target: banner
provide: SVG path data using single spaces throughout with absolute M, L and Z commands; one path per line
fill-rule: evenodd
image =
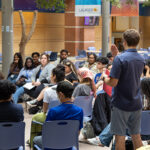
M 125 0 L 120 0 L 120 3 L 116 6 L 112 6 L 111 13 L 112 16 L 139 16 L 139 4 L 138 0 L 131 0 L 133 1 Z
M 100 16 L 101 14 L 101 0 L 75 0 L 75 16 Z
M 14 0 L 14 11 L 21 10 L 25 11 L 29 11 L 38 10 L 40 12 L 47 12 L 54 13 L 57 11 L 54 9 L 48 10 L 44 9 L 40 9 L 36 7 L 36 3 L 35 0 Z M 65 10 L 60 9 L 62 10 L 58 11 L 56 12 L 58 13 L 64 13 Z M 1 0 L 0 1 L 0 9 L 1 7 Z

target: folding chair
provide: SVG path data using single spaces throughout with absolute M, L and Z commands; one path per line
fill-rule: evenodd
M 50 101 L 49 105 L 49 109 L 50 109 L 59 105 L 60 105 L 60 101 L 58 100 L 52 100 L 54 101 Z M 33 120 L 32 123 L 36 124 L 43 125 L 43 123 Z
M 141 124 L 141 135 L 150 135 L 150 110 L 146 110 L 148 111 L 142 111 Z
M 58 120 L 56 121 L 52 121 L 46 122 L 43 124 L 42 137 L 42 149 L 46 148 L 57 149 L 64 149 L 72 147 L 74 147 L 78 150 L 79 149 L 78 142 L 79 125 L 79 121 L 77 120 Z M 40 148 L 36 145 L 34 145 L 35 148 L 39 150 Z
M 0 123 L 0 149 L 1 149 L 5 150 L 18 148 L 23 147 L 24 150 L 25 150 L 25 123 L 23 122 L 6 122 L 4 123 Z
M 74 103 L 75 105 L 82 108 L 83 110 L 84 118 L 84 122 L 90 121 L 92 118 L 92 112 L 93 108 L 92 107 L 92 103 L 94 96 L 79 96 L 75 98 Z
M 77 70 L 80 68 L 82 68 L 85 63 L 85 61 L 76 61 L 75 64 L 74 64 Z
M 50 61 L 53 61 L 57 60 L 57 54 L 59 53 L 55 52 L 51 52 L 50 57 Z
M 76 56 L 76 59 L 84 58 L 87 57 L 86 51 L 84 50 L 78 50 L 78 56 Z

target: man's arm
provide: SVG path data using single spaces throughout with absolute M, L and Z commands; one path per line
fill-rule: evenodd
M 49 103 L 43 102 L 43 112 L 46 113 L 48 109 Z
M 113 87 L 117 86 L 118 82 L 118 79 L 109 77 L 106 78 L 104 77 L 103 81 L 108 85 L 112 87 Z

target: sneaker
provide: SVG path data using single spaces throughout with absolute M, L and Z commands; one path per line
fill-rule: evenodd
M 94 137 L 96 138 L 87 139 L 88 143 L 93 145 L 100 146 L 105 146 L 100 142 L 99 137 Z
M 28 105 L 31 107 L 36 106 L 38 102 L 37 99 L 33 99 L 35 100 L 28 101 L 27 104 Z
M 22 99 L 25 101 L 26 101 L 31 98 L 30 97 L 29 95 L 25 93 L 25 94 L 22 95 Z

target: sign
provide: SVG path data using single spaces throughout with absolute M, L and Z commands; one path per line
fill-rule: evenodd
M 116 6 L 112 6 L 111 12 L 111 16 L 139 16 L 139 4 L 138 0 L 132 0 L 132 3 L 127 3 L 130 1 L 124 0 L 120 0 L 118 5 Z
M 75 16 L 100 16 L 101 14 L 101 0 L 75 0 Z

